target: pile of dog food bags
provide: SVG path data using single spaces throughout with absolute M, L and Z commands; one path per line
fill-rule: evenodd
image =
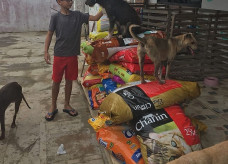
M 148 82 L 145 84 L 141 84 L 140 80 L 138 59 L 137 56 L 137 45 L 135 41 L 126 41 L 115 38 L 107 41 L 102 39 L 91 43 L 85 42 L 82 49 L 89 67 L 84 75 L 82 85 L 87 89 L 90 100 L 90 105 L 93 110 L 99 110 L 99 115 L 88 120 L 89 124 L 93 127 L 97 134 L 97 141 L 109 151 L 120 163 L 135 164 L 139 164 L 166 163 L 190 152 L 201 149 L 198 127 L 204 125 L 187 117 L 184 113 L 179 104 L 187 100 L 194 99 L 200 95 L 200 88 L 196 82 L 172 80 L 166 80 L 166 83 L 162 85 L 157 82 L 153 75 L 153 63 L 146 55 L 144 70 L 145 74 L 145 78 Z

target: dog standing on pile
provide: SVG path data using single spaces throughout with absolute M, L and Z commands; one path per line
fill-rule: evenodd
M 23 99 L 28 107 L 29 109 L 30 107 L 27 102 L 22 92 L 22 87 L 16 82 L 12 82 L 7 84 L 0 89 L 0 118 L 1 128 L 2 134 L 1 132 L 0 140 L 1 140 L 5 138 L 5 112 L 7 108 L 11 103 L 15 102 L 15 113 L 13 119 L 13 121 L 11 125 L 11 128 L 15 128 L 16 126 L 15 122 L 16 118 L 16 116 L 18 112 L 22 99 Z
M 133 7 L 123 0 L 86 0 L 85 4 L 91 7 L 92 7 L 97 3 L 105 9 L 108 17 L 109 19 L 109 34 L 107 38 L 110 39 L 112 36 L 114 31 L 114 27 L 115 23 L 117 25 L 118 35 L 122 34 L 122 37 L 131 37 L 130 33 L 129 32 L 129 27 L 131 24 L 135 24 L 140 25 L 141 23 L 140 17 L 139 16 Z
M 146 36 L 142 38 L 139 37 L 131 30 L 136 27 L 137 27 L 138 29 L 139 25 L 130 25 L 129 30 L 132 37 L 139 41 L 139 43 L 137 49 L 137 53 L 139 60 L 140 69 L 141 83 L 147 83 L 144 79 L 144 70 L 143 72 L 144 60 L 145 54 L 147 54 L 152 61 L 153 61 L 155 69 L 154 71 L 154 75 L 159 82 L 160 84 L 164 84 L 166 80 L 162 80 L 162 68 L 165 62 L 167 62 L 166 66 L 166 70 L 165 79 L 168 79 L 168 76 L 171 62 L 172 62 L 178 52 L 179 52 L 183 49 L 187 48 L 191 53 L 191 55 L 195 53 L 192 51 L 197 49 L 197 42 L 193 35 L 190 33 L 179 35 L 168 39 L 156 38 L 152 36 Z

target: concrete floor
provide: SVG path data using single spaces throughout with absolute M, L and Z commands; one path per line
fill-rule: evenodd
M 51 84 L 52 86 L 51 76 L 52 66 L 46 64 L 43 57 L 44 53 L 44 42 L 46 33 L 42 32 L 32 32 L 28 33 L 4 33 L 0 34 L 0 88 L 8 82 L 17 81 L 23 88 L 23 93 L 32 109 L 28 109 L 24 102 L 22 102 L 18 113 L 16 122 L 17 126 L 14 130 L 10 128 L 14 113 L 14 103 L 7 108 L 5 120 L 6 124 L 6 139 L 0 142 L 0 164 L 74 164 L 105 164 L 109 163 L 105 155 L 104 150 L 100 146 L 96 140 L 96 135 L 94 131 L 87 121 L 90 117 L 90 113 L 88 109 L 88 104 L 81 86 L 75 80 L 71 100 L 72 106 L 78 110 L 79 114 L 77 117 L 72 117 L 67 114 L 62 112 L 64 100 L 64 81 L 62 82 L 58 102 L 58 107 L 59 111 L 53 122 L 47 122 L 44 117 L 50 105 L 51 99 Z M 66 155 L 57 155 L 57 150 L 61 143 L 64 145 L 66 151 Z M 54 36 L 50 49 L 50 54 L 53 54 Z M 82 63 L 83 55 L 79 58 L 80 64 Z
M 59 113 L 56 115 L 55 120 L 51 122 L 47 122 L 44 117 L 50 105 L 51 99 L 51 76 L 52 66 L 46 64 L 43 58 L 44 52 L 44 42 L 46 33 L 40 32 L 32 32 L 28 33 L 4 33 L 0 34 L 0 87 L 11 81 L 16 81 L 23 86 L 23 92 L 28 102 L 32 109 L 28 109 L 24 102 L 22 102 L 16 121 L 17 126 L 14 130 L 10 128 L 14 112 L 14 105 L 11 103 L 6 112 L 6 139 L 0 142 L 0 164 L 85 164 L 109 164 L 110 162 L 103 149 L 96 140 L 96 135 L 93 129 L 87 122 L 90 117 L 90 112 L 88 107 L 88 103 L 83 90 L 76 80 L 74 84 L 72 95 L 72 106 L 78 110 L 79 114 L 77 117 L 71 117 L 62 111 L 64 99 L 64 81 L 62 82 L 58 102 Z M 189 116 L 196 118 L 204 123 L 208 126 L 208 130 L 202 134 L 202 144 L 204 148 L 208 147 L 220 142 L 228 139 L 228 79 L 220 80 L 219 86 L 215 88 L 206 87 L 201 81 L 199 83 L 202 89 L 201 96 L 186 104 L 185 113 Z M 63 143 L 67 154 L 63 155 L 57 155 L 57 148 Z M 79 68 L 81 68 L 84 56 L 79 56 Z M 54 37 L 50 49 L 50 54 L 53 54 Z

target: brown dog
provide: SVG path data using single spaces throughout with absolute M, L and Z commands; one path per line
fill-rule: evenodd
M 227 164 L 228 162 L 228 141 L 224 141 L 215 145 L 204 149 L 199 151 L 192 152 L 188 154 L 184 155 L 177 159 L 168 163 L 169 164 Z
M 1 128 L 2 134 L 1 132 L 0 140 L 4 139 L 5 137 L 5 112 L 7 108 L 11 103 L 15 102 L 15 113 L 13 119 L 13 123 L 12 121 L 11 128 L 12 128 L 16 127 L 15 120 L 16 120 L 16 116 L 18 112 L 22 99 L 25 101 L 26 105 L 30 108 L 22 92 L 22 87 L 16 82 L 12 82 L 7 84 L 0 89 L 0 118 Z
M 144 71 L 143 73 L 144 58 L 146 53 L 154 63 L 155 68 L 154 73 L 154 75 L 158 81 L 162 84 L 166 82 L 161 79 L 162 75 L 161 71 L 163 66 L 164 62 L 167 62 L 165 79 L 168 79 L 169 69 L 170 69 L 170 65 L 177 53 L 183 49 L 188 48 L 193 55 L 193 50 L 197 50 L 197 44 L 196 40 L 192 34 L 190 33 L 185 34 L 173 37 L 169 39 L 166 39 L 156 38 L 152 36 L 146 36 L 142 38 L 138 37 L 135 33 L 134 35 L 132 28 L 139 27 L 141 27 L 138 25 L 130 25 L 129 30 L 133 38 L 134 38 L 139 41 L 138 47 L 137 49 L 137 53 L 139 60 L 140 69 L 141 83 L 146 83 L 144 79 Z M 160 73 L 160 78 L 159 76 Z

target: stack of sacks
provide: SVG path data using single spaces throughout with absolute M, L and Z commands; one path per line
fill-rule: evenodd
M 141 84 L 119 88 L 114 91 L 114 92 L 109 94 L 102 103 L 99 109 L 107 115 L 111 117 L 113 124 L 118 124 L 132 120 L 135 117 L 145 109 L 149 107 L 152 107 L 156 109 L 160 109 L 166 107 L 183 102 L 183 101 L 192 99 L 198 97 L 200 94 L 200 89 L 197 83 L 195 82 L 182 81 L 166 80 L 166 83 L 162 85 L 157 81 L 149 82 L 145 84 Z
M 125 125 L 112 126 L 108 126 L 104 123 L 110 119 L 110 118 L 102 114 L 101 114 L 96 117 L 92 118 L 89 119 L 88 122 L 93 128 L 96 132 L 96 138 L 99 144 L 100 144 L 114 156 L 120 163 L 133 164 L 144 164 L 144 160 L 143 160 L 139 142 L 134 132 L 128 125 L 124 124 Z
M 83 42 L 81 45 L 82 51 L 85 55 L 87 64 L 89 64 L 88 70 L 86 71 L 82 80 L 82 85 L 86 88 L 88 89 L 88 93 L 90 101 L 90 105 L 92 109 L 98 109 L 100 105 L 106 96 L 118 87 L 124 84 L 125 83 L 119 76 L 112 74 L 109 70 L 109 65 L 102 64 L 110 57 L 110 56 L 119 51 L 127 48 L 133 46 L 131 45 L 137 46 L 138 42 L 136 40 L 127 38 L 121 39 L 113 37 L 109 40 L 106 40 L 102 39 L 89 43 L 91 42 Z
M 148 164 L 160 163 L 164 164 L 181 156 L 190 152 L 201 149 L 200 140 L 196 127 L 202 125 L 195 123 L 193 126 L 193 122 L 184 114 L 182 108 L 177 104 L 189 99 L 197 98 L 200 94 L 200 88 L 196 82 L 179 81 L 167 80 L 165 84 L 161 85 L 156 81 L 145 83 L 147 84 L 141 84 L 131 85 L 116 89 L 115 91 L 107 96 L 100 106 L 100 111 L 110 118 L 109 123 L 110 121 L 113 125 L 128 122 L 134 127 L 133 129 L 137 136 L 139 141 L 142 154 L 145 163 Z M 200 129 L 205 130 L 205 128 L 197 127 Z
M 115 53 L 121 50 L 131 46 L 135 47 L 138 43 L 138 41 L 132 38 L 119 38 L 113 37 L 109 40 L 103 39 L 101 39 L 91 42 L 86 41 L 81 43 L 82 52 L 83 52 L 86 58 L 86 62 L 90 65 L 91 64 L 98 63 L 102 63 L 106 61 Z
M 115 90 L 116 88 L 121 86 L 126 83 L 119 77 L 114 75 L 112 75 L 109 71 L 109 65 L 99 64 L 94 64 L 90 65 L 85 73 L 82 81 L 82 85 L 88 90 L 88 96 L 90 101 L 90 105 L 92 109 L 99 109 L 99 107 L 102 102 L 108 94 Z
M 97 64 L 91 64 L 88 68 L 84 75 L 84 76 L 82 80 L 82 85 L 86 88 L 88 89 L 88 96 L 90 101 L 90 105 L 92 109 L 98 109 L 100 105 L 104 99 L 107 95 L 104 87 L 102 84 L 102 78 L 99 73 L 99 65 Z M 101 68 L 101 70 L 103 69 L 105 68 Z
M 129 49 L 122 50 L 116 53 L 111 57 L 109 59 L 110 62 L 120 65 L 124 67 L 128 70 L 133 74 L 139 74 L 140 70 L 139 66 L 139 62 L 137 54 L 137 47 L 133 47 L 131 48 L 127 48 Z M 144 64 L 144 73 L 148 75 L 149 74 L 153 74 L 154 70 L 153 62 L 150 59 L 146 54 Z

